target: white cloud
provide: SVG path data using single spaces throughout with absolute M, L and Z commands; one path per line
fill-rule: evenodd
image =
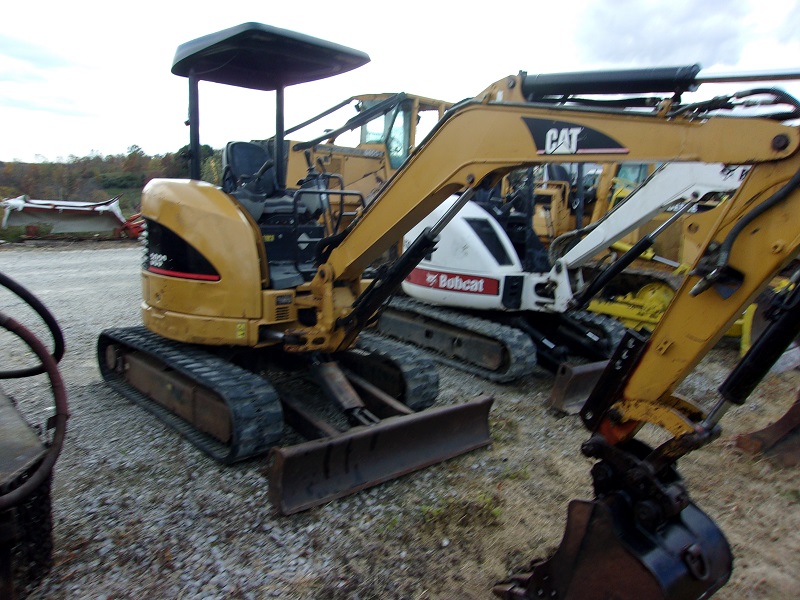
M 142 0 L 109 10 L 106 2 L 80 0 L 70 3 L 50 1 L 35 3 L 14 3 L 6 7 L 0 26 L 0 97 L 0 160 L 34 160 L 37 154 L 51 160 L 75 155 L 124 153 L 134 143 L 150 155 L 175 151 L 187 143 L 187 81 L 169 72 L 178 44 L 247 21 L 261 22 L 329 40 L 367 52 L 373 62 L 351 73 L 286 90 L 288 124 L 299 122 L 354 94 L 401 91 L 454 101 L 475 95 L 493 82 L 523 69 L 530 73 L 584 70 L 606 66 L 651 66 L 700 62 L 705 67 L 754 70 L 795 67 L 799 49 L 796 34 L 800 14 L 796 2 L 778 0 L 767 11 L 750 0 L 687 2 L 564 0 L 558 4 L 523 0 L 497 0 L 477 11 L 468 5 L 411 1 L 376 8 L 362 2 L 345 1 L 335 5 L 318 0 L 290 3 L 243 0 L 223 6 L 214 1 L 164 2 Z M 220 148 L 227 140 L 265 137 L 273 133 L 272 95 L 203 83 L 201 87 L 201 141 Z M 2 42 L 14 38 L 17 45 Z
M 590 5 L 580 19 L 581 54 L 584 61 L 598 61 L 602 63 L 635 66 L 656 66 L 700 64 L 704 66 L 713 65 L 737 65 L 749 31 L 741 20 L 748 15 L 748 0 L 707 0 L 703 3 L 692 0 L 674 0 L 668 3 L 657 0 L 619 0 L 615 2 L 598 2 Z

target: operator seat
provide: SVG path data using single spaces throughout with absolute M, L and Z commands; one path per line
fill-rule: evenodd
M 294 210 L 292 199 L 281 192 L 276 180 L 276 169 L 269 149 L 264 145 L 252 142 L 229 142 L 223 152 L 223 167 L 222 190 L 234 196 L 238 201 L 251 215 L 258 222 L 269 219 L 278 219 L 279 222 L 290 221 Z M 261 175 L 257 176 L 261 168 L 265 168 Z
M 223 152 L 223 171 L 222 190 L 230 195 L 252 216 L 260 230 L 268 256 L 269 286 L 274 289 L 291 289 L 310 279 L 316 271 L 314 264 L 316 244 L 324 235 L 324 229 L 316 220 L 322 210 L 321 195 L 299 192 L 295 195 L 287 193 L 278 186 L 275 166 L 268 146 L 253 142 L 237 142 L 228 142 Z M 314 199 L 320 207 L 314 211 Z M 258 173 L 263 167 L 264 171 L 259 178 Z
M 569 182 L 570 178 L 568 170 L 562 165 L 550 163 L 546 165 L 547 181 L 558 181 Z
M 265 146 L 251 142 L 236 142 L 228 142 L 224 150 L 222 160 L 223 166 L 222 189 L 228 193 L 232 193 L 242 186 L 252 181 L 251 191 L 262 194 L 268 197 L 274 194 L 276 187 L 274 165 L 267 168 L 265 172 L 256 181 L 254 177 L 263 166 L 272 159 L 271 154 Z

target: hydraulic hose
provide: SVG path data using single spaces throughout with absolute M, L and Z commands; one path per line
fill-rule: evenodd
M 736 239 L 747 226 L 759 216 L 771 208 L 785 200 L 800 184 L 800 169 L 792 177 L 784 186 L 769 198 L 747 214 L 733 227 L 720 246 L 717 262 L 717 266 L 722 266 L 727 265 L 732 247 Z
M 19 504 L 41 485 L 51 472 L 62 448 L 66 432 L 66 423 L 69 415 L 68 411 L 66 391 L 64 384 L 58 369 L 56 360 L 38 338 L 29 330 L 13 319 L 0 312 L 0 326 L 21 338 L 41 361 L 41 366 L 36 370 L 40 373 L 46 372 L 49 378 L 55 404 L 55 430 L 52 441 L 46 454 L 30 477 L 21 485 L 8 493 L 0 496 L 0 512 Z
M 729 276 L 736 270 L 729 267 L 729 260 L 733 245 L 740 234 L 757 218 L 764 213 L 787 199 L 790 194 L 800 187 L 800 170 L 798 170 L 784 186 L 740 219 L 727 235 L 715 253 L 711 255 L 709 268 L 705 275 L 701 278 L 689 292 L 691 296 L 696 296 L 705 291 L 717 282 Z
M 19 297 L 31 307 L 42 319 L 48 328 L 53 340 L 53 349 L 50 356 L 57 364 L 64 355 L 65 347 L 63 334 L 54 316 L 31 292 L 0 271 L 0 285 L 8 289 Z M 42 374 L 47 370 L 43 360 L 41 365 L 29 368 L 7 371 L 0 371 L 0 379 L 9 379 L 22 378 Z

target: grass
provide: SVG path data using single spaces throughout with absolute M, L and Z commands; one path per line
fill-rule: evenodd
M 512 469 L 508 467 L 504 468 L 504 469 L 501 475 L 501 479 L 514 480 L 528 480 L 530 477 L 530 473 L 526 465 L 522 467 L 517 469 Z
M 400 519 L 398 515 L 391 515 L 383 520 L 383 522 L 376 527 L 376 532 L 380 535 L 384 535 L 389 533 L 397 529 L 400 523 Z
M 482 492 L 473 497 L 461 498 L 451 496 L 441 499 L 434 505 L 422 505 L 421 510 L 424 523 L 436 527 L 447 529 L 453 526 L 462 527 L 494 525 L 499 524 L 502 513 L 500 497 Z
M 783 490 L 779 492 L 779 495 L 786 498 L 792 504 L 796 503 L 800 503 L 800 489 L 790 489 L 788 490 Z
M 0 228 L 0 239 L 6 242 L 15 243 L 21 242 L 25 234 L 25 226 L 13 226 L 15 227 Z
M 490 418 L 490 434 L 491 438 L 494 443 L 513 443 L 519 438 L 519 425 L 515 420 L 506 418 Z

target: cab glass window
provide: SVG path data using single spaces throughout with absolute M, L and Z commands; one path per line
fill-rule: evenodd
M 387 140 L 387 148 L 390 160 L 390 164 L 393 169 L 398 169 L 409 155 L 410 147 L 410 110 L 400 108 L 394 112 L 394 119 L 391 126 Z

